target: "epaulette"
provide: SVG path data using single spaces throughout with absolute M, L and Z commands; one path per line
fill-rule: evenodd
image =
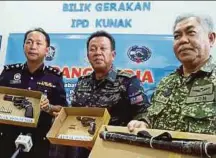
M 13 64 L 5 65 L 4 67 L 4 71 L 8 71 L 18 69 L 22 69 L 23 65 L 22 63 L 15 63 L 17 64 Z
M 61 76 L 62 74 L 62 72 L 57 68 L 50 66 L 45 66 L 45 70 L 48 71 L 48 72 L 58 76 Z
M 136 76 L 136 75 L 131 73 L 124 70 L 122 70 L 118 71 L 118 74 L 116 75 L 130 78 Z

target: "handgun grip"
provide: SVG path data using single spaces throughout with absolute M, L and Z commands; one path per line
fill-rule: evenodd
M 30 105 L 26 107 L 25 110 L 25 117 L 32 118 L 33 118 L 33 107 Z

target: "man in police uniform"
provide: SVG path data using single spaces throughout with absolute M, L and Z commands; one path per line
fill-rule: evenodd
M 174 25 L 174 47 L 175 55 L 182 64 L 179 68 L 161 81 L 157 88 L 152 101 L 152 105 L 149 109 L 146 120 L 152 128 L 187 132 L 211 134 L 216 134 L 216 68 L 216 64 L 213 58 L 210 54 L 210 51 L 215 41 L 215 34 L 213 31 L 213 22 L 209 16 L 201 16 L 190 14 L 178 16 Z
M 43 62 L 45 56 L 48 52 L 50 44 L 50 39 L 48 34 L 41 28 L 36 28 L 38 29 L 30 30 L 25 33 L 24 42 L 24 49 L 27 62 L 23 64 L 18 64 L 6 65 L 0 77 L 0 86 L 4 86 L 24 89 L 40 91 L 47 95 L 47 99 L 43 100 L 41 104 L 41 112 L 37 128 L 33 128 L 17 127 L 11 125 L 7 125 L 1 124 L 0 127 L 1 138 L 0 141 L 0 158 L 6 158 L 11 157 L 15 149 L 15 140 L 21 132 L 24 134 L 28 133 L 32 134 L 33 143 L 33 147 L 29 153 L 23 153 L 19 154 L 19 157 L 24 158 L 49 158 L 49 143 L 47 139 L 46 140 L 46 135 L 51 126 L 52 116 L 55 112 L 57 112 L 61 109 L 60 105 L 67 106 L 66 97 L 62 76 L 62 73 L 58 70 L 50 66 L 45 66 Z
M 104 31 L 99 31 L 92 34 L 89 38 L 87 42 L 87 55 L 90 62 L 94 70 L 94 72 L 88 75 L 80 77 L 76 86 L 72 100 L 72 106 L 81 107 L 85 106 L 90 107 L 96 107 L 107 108 L 111 116 L 110 125 L 126 126 L 130 120 L 134 120 L 133 127 L 138 127 L 142 126 L 142 121 L 137 121 L 142 119 L 142 113 L 145 112 L 149 104 L 147 97 L 144 93 L 141 83 L 136 76 L 123 71 L 116 70 L 113 65 L 113 61 L 115 57 L 115 42 L 113 37 L 108 33 Z M 79 153 L 79 157 L 87 157 L 88 153 L 84 152 L 83 149 Z

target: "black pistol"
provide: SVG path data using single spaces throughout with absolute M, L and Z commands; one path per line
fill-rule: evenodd
M 97 119 L 93 118 L 84 116 L 77 116 L 76 119 L 80 121 L 82 122 L 80 123 L 84 126 L 82 127 L 86 127 L 89 126 L 88 133 L 92 135 L 94 135 L 94 134 L 96 130 L 96 125 L 95 120 Z
M 25 112 L 24 116 L 29 118 L 33 118 L 33 108 L 32 104 L 28 99 L 27 101 L 26 97 L 22 96 L 16 96 L 8 95 L 4 95 L 4 98 L 3 99 L 7 101 L 11 101 L 15 104 L 13 105 L 21 109 L 24 108 L 25 108 Z

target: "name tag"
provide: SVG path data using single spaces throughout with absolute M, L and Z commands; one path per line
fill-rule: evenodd
M 89 88 L 78 88 L 78 92 L 90 92 L 92 90 L 89 86 Z
M 55 84 L 54 86 L 52 82 L 40 81 L 41 82 L 37 82 L 37 85 L 48 87 L 53 88 L 57 87 L 56 86 Z
M 10 84 L 21 84 L 21 80 L 10 80 Z
M 101 92 L 110 93 L 114 93 L 119 92 L 119 89 L 101 89 Z
M 166 97 L 159 95 L 161 96 L 157 96 L 155 100 L 155 101 L 165 104 L 167 104 L 169 100 L 170 99 Z
M 119 88 L 120 84 L 117 82 L 118 83 L 110 84 L 112 83 L 107 83 L 105 86 L 106 89 L 110 89 Z
M 213 93 L 209 95 L 195 96 L 192 97 L 190 96 L 186 98 L 186 103 L 192 103 L 205 102 L 209 102 L 214 100 L 214 93 Z

